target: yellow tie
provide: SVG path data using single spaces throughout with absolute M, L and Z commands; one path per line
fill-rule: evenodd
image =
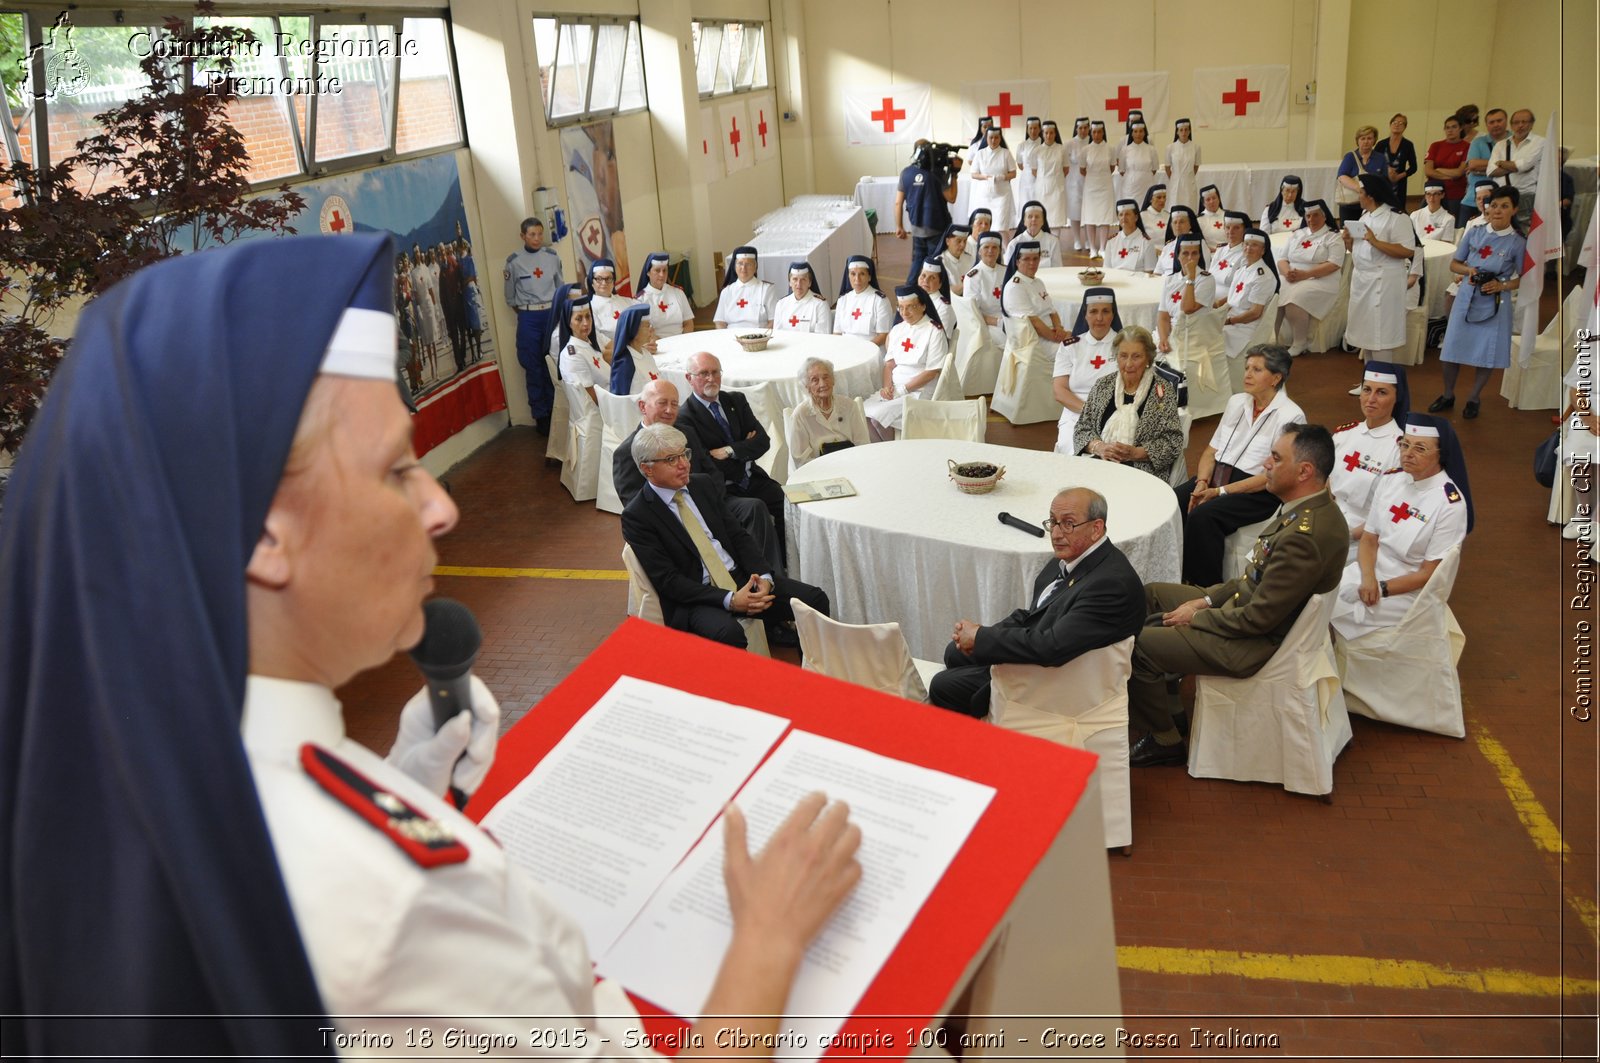
M 735 590 L 736 586 L 728 570 L 719 558 L 709 537 L 689 508 L 687 492 L 680 489 L 674 495 L 678 515 L 696 548 L 713 584 L 718 588 L 730 591 Z

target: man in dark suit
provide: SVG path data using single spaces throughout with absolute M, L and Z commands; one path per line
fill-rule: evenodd
M 989 715 L 990 666 L 1009 662 L 1059 667 L 1086 652 L 1114 644 L 1136 634 L 1144 621 L 1143 584 L 1123 553 L 1106 538 L 1107 503 L 1103 496 L 1087 488 L 1066 488 L 1051 503 L 1048 526 L 1055 555 L 1036 578 L 1028 604 L 997 623 L 983 627 L 967 620 L 959 620 L 944 657 L 946 669 L 930 681 L 930 703 L 979 718 Z
M 1331 434 L 1322 426 L 1291 422 L 1275 440 L 1264 468 L 1268 489 L 1283 505 L 1259 538 L 1241 577 L 1205 588 L 1181 584 L 1155 583 L 1144 588 L 1148 621 L 1138 634 L 1129 684 L 1130 722 L 1146 734 L 1131 747 L 1130 764 L 1140 767 L 1183 764 L 1188 758 L 1180 729 L 1182 713 L 1172 676 L 1190 674 L 1247 677 L 1253 675 L 1272 657 L 1313 593 L 1328 593 L 1339 586 L 1348 553 L 1349 533 L 1344 517 L 1327 488 L 1335 453 Z
M 819 588 L 771 574 L 748 534 L 729 518 L 716 485 L 691 475 L 686 436 L 675 428 L 660 424 L 640 427 L 630 449 L 647 482 L 624 508 L 622 519 L 623 538 L 631 546 L 662 603 L 665 624 L 743 649 L 747 646 L 739 616 L 760 617 L 767 625 L 769 641 L 793 644 L 783 625 L 794 618 L 789 599 L 797 598 L 826 615 L 828 598 Z
M 687 365 L 689 382 L 693 393 L 683 404 L 679 419 L 691 425 L 709 447 L 730 495 L 760 499 L 770 513 L 776 529 L 780 556 L 785 556 L 784 494 L 781 486 L 755 463 L 771 446 L 770 437 L 753 413 L 748 400 L 739 392 L 722 390 L 720 360 L 708 351 L 692 355 Z

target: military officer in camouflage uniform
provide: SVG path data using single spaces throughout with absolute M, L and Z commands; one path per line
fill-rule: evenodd
M 517 312 L 518 322 L 516 343 L 518 359 L 525 372 L 528 399 L 537 430 L 543 435 L 549 432 L 555 392 L 545 362 L 550 333 L 555 326 L 551 309 L 555 294 L 563 285 L 561 259 L 552 249 L 543 246 L 544 224 L 537 216 L 522 221 L 521 232 L 524 247 L 508 256 L 503 272 L 506 303 Z
M 1185 763 L 1187 753 L 1177 725 L 1182 709 L 1169 683 L 1174 675 L 1189 674 L 1251 677 L 1271 658 L 1311 596 L 1338 588 L 1348 549 L 1349 527 L 1326 485 L 1335 459 L 1332 437 L 1324 426 L 1290 423 L 1275 440 L 1264 470 L 1268 490 L 1282 502 L 1281 509 L 1257 542 L 1242 576 L 1207 588 L 1159 582 L 1145 586 L 1147 620 L 1136 639 L 1129 690 L 1131 722 L 1146 733 L 1131 749 L 1130 762 L 1139 767 Z

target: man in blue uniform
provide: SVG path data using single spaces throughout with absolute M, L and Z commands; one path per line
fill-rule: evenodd
M 518 322 L 516 343 L 518 359 L 525 372 L 528 399 L 537 430 L 544 435 L 549 434 L 554 392 L 544 361 L 551 329 L 555 326 L 550 309 L 556 292 L 563 284 L 561 259 L 552 249 L 544 247 L 544 224 L 536 216 L 522 221 L 521 232 L 524 247 L 508 256 L 504 267 L 505 301 L 517 312 Z

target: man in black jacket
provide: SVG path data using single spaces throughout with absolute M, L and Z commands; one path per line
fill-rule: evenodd
M 738 392 L 721 390 L 722 372 L 719 359 L 711 353 L 701 352 L 691 356 L 687 366 L 689 383 L 693 393 L 683 404 L 678 419 L 691 426 L 708 447 L 730 495 L 760 499 L 771 515 L 777 532 L 780 557 L 785 555 L 784 494 L 781 486 L 756 464 L 756 460 L 766 453 L 771 445 L 770 437 L 751 409 L 748 399 Z
M 759 617 L 767 624 L 769 641 L 774 641 L 777 628 L 794 617 L 789 599 L 797 598 L 826 615 L 829 599 L 819 588 L 781 577 L 774 578 L 749 535 L 729 518 L 716 487 L 702 478 L 691 477 L 686 436 L 673 427 L 659 424 L 640 427 L 630 450 L 647 481 L 622 513 L 622 530 L 661 601 L 665 624 L 740 648 L 747 647 L 739 616 Z
M 1089 651 L 1114 644 L 1139 632 L 1145 616 L 1142 582 L 1125 556 L 1106 536 L 1107 503 L 1103 496 L 1088 488 L 1065 488 L 1052 501 L 1048 526 L 1055 555 L 1036 578 L 1028 604 L 994 625 L 982 626 L 960 619 L 945 653 L 946 670 L 933 677 L 929 690 L 931 704 L 980 718 L 989 715 L 990 666 L 1009 662 L 1058 667 Z

